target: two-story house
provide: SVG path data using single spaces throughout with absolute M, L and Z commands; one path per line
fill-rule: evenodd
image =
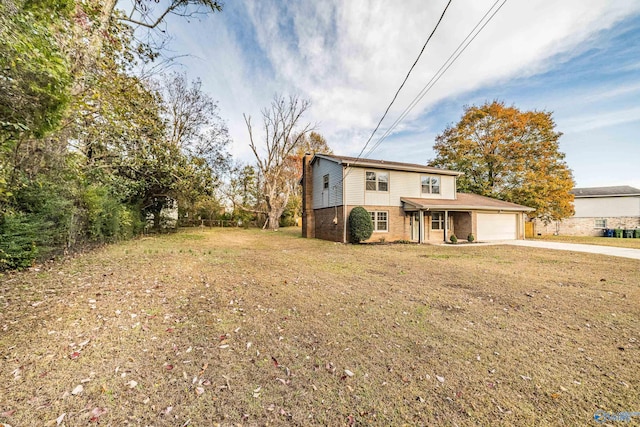
M 574 188 L 571 192 L 574 196 L 574 206 L 575 212 L 572 217 L 549 224 L 536 223 L 535 228 L 536 232 L 542 234 L 553 234 L 583 236 L 603 236 L 603 229 L 633 229 L 640 228 L 640 189 L 629 186 L 613 186 L 607 187 Z
M 370 214 L 375 230 L 369 241 L 389 241 L 438 242 L 447 241 L 453 233 L 460 239 L 465 240 L 469 234 L 473 234 L 477 241 L 524 239 L 525 213 L 534 209 L 512 203 L 473 194 L 457 193 L 456 180 L 463 173 L 423 165 L 356 158 L 323 154 L 303 157 L 303 206 L 302 229 L 303 237 L 317 238 L 339 242 L 348 242 L 347 219 L 352 207 L 363 206 Z

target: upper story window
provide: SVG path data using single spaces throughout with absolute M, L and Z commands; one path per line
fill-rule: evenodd
M 327 174 L 323 176 L 323 189 L 329 189 L 329 174 Z
M 440 194 L 440 177 L 438 176 L 425 175 L 421 177 L 421 192 L 428 194 Z
M 595 219 L 595 228 L 606 228 L 607 226 L 607 220 L 603 218 L 604 219 Z
M 389 185 L 389 176 L 388 172 L 382 172 L 366 171 L 366 191 L 376 191 L 387 192 Z

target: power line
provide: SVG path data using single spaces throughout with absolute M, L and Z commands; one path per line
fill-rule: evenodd
M 371 155 L 390 134 L 397 126 L 408 114 L 424 97 L 433 87 L 480 33 L 504 5 L 508 0 L 503 0 L 499 7 L 495 7 L 501 0 L 496 0 L 494 3 L 478 22 L 465 38 L 443 64 L 429 81 L 394 122 L 364 156 L 365 158 Z
M 429 42 L 432 38 L 435 32 L 443 19 L 446 12 L 452 1 L 453 0 L 449 0 L 441 15 L 434 28 L 427 39 L 419 53 L 416 59 L 410 68 L 408 72 L 403 81 L 399 87 L 390 103 L 387 107 L 383 115 L 357 157 L 357 161 L 365 150 L 382 123 L 396 99 L 401 90 L 404 86 L 417 63 Z

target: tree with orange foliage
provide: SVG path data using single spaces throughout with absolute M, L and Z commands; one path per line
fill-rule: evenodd
M 474 193 L 528 206 L 537 209 L 528 215 L 539 219 L 546 223 L 573 215 L 573 195 L 569 192 L 574 186 L 573 174 L 564 160 L 565 154 L 559 151 L 559 139 L 562 133 L 555 130 L 555 123 L 550 112 L 540 111 L 521 111 L 515 107 L 506 107 L 504 102 L 495 101 L 479 106 L 467 106 L 461 119 L 456 125 L 447 127 L 443 133 L 437 136 L 434 148 L 436 156 L 429 165 L 465 172 L 458 180 L 458 190 Z

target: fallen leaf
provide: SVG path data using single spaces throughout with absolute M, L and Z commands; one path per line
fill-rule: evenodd
M 560 394 L 558 393 L 552 393 L 551 396 L 553 399 L 558 399 L 560 396 Z
M 221 376 L 225 379 L 226 385 L 227 390 L 231 391 L 230 382 L 230 378 L 228 376 L 224 375 Z
M 445 379 L 444 377 L 436 375 L 436 379 L 441 383 L 444 383 Z
M 76 351 L 75 351 L 71 353 L 68 357 L 73 360 L 77 359 L 80 355 L 80 352 Z
M 522 375 L 519 376 L 524 380 L 531 380 L 531 377 L 526 376 Z
M 83 387 L 82 385 L 78 385 L 72 390 L 71 394 L 73 395 L 77 395 L 83 392 Z
M 275 406 L 274 404 L 270 404 L 266 409 L 269 411 L 273 411 L 275 410 Z
M 204 392 L 205 391 L 203 387 L 197 387 L 195 390 L 197 395 L 202 395 Z
M 199 374 L 201 376 L 208 367 L 208 363 L 205 363 L 202 368 Z
M 167 365 L 165 366 L 166 370 L 171 370 L 175 367 L 174 366 L 169 364 L 170 365 Z
M 10 410 L 0 413 L 0 416 L 5 417 L 10 417 L 17 411 L 14 409 L 12 410 Z
M 271 358 L 275 367 L 278 368 L 279 366 L 279 364 L 275 357 L 272 356 Z
M 132 389 L 134 388 L 139 384 L 135 381 L 133 380 L 130 380 L 127 384 L 131 390 Z
M 63 421 L 66 415 L 66 413 L 62 413 L 56 420 L 56 425 L 60 425 Z
M 347 369 L 345 369 L 344 372 L 347 376 L 352 377 L 354 376 L 354 373 L 351 371 Z

